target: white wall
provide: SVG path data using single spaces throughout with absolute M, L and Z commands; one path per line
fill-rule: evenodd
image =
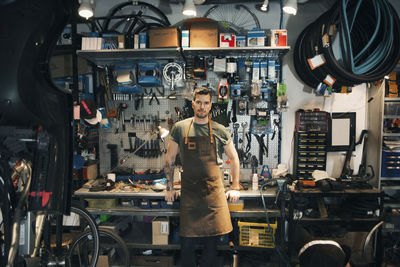
M 295 111 L 299 109 L 312 109 L 317 108 L 329 112 L 357 112 L 356 131 L 356 139 L 358 140 L 361 130 L 367 128 L 366 116 L 367 104 L 366 93 L 368 89 L 363 85 L 357 86 L 350 95 L 335 94 L 331 97 L 325 98 L 316 96 L 309 87 L 304 85 L 295 72 L 292 58 L 293 50 L 297 37 L 303 29 L 329 8 L 333 2 L 332 0 L 318 1 L 320 0 L 311 0 L 304 4 L 299 4 L 296 16 L 283 15 L 283 28 L 288 29 L 288 44 L 293 48 L 285 56 L 283 62 L 283 80 L 287 85 L 287 89 L 289 100 L 289 109 L 282 114 L 282 137 L 281 162 L 289 165 L 292 171 L 293 154 L 293 133 L 295 121 L 294 119 Z M 280 14 L 280 8 L 279 1 L 270 0 L 269 12 L 265 13 L 258 11 L 254 8 L 255 3 L 245 4 L 252 9 L 260 21 L 262 28 L 268 29 L 279 28 Z M 344 157 L 343 153 L 336 153 L 329 152 L 327 170 L 332 177 L 339 177 L 342 168 Z M 186 18 L 181 14 L 182 4 L 169 4 L 170 10 L 167 15 L 172 25 Z M 97 0 L 96 3 L 95 16 L 102 16 L 106 15 L 107 11 L 118 2 L 125 2 L 123 1 Z M 361 159 L 361 154 L 362 146 L 358 146 L 354 154 L 352 166 L 357 172 Z M 165 5 L 167 1 L 146 1 L 166 11 L 169 9 Z M 197 6 L 198 16 L 203 15 L 210 5 Z M 396 10 L 400 10 L 400 1 L 396 0 L 389 1 L 395 6 Z

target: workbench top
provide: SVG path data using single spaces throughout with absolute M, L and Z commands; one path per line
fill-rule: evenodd
M 90 192 L 89 189 L 84 188 L 80 188 L 74 192 L 74 195 L 79 197 L 98 198 L 145 198 L 164 199 L 164 192 L 156 192 L 151 189 L 144 190 L 138 191 L 126 191 L 118 189 L 113 189 L 109 191 Z M 262 197 L 259 190 L 253 191 L 255 190 L 243 190 L 239 192 L 241 193 L 240 198 L 255 198 Z M 272 187 L 262 191 L 265 198 L 266 197 L 276 197 L 277 187 Z

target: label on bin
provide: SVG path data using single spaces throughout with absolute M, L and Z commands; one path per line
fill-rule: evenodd
M 259 233 L 254 231 L 250 231 L 249 234 L 249 244 L 256 245 L 260 244 L 259 243 Z
M 168 222 L 161 222 L 161 234 L 168 234 L 169 232 L 168 226 Z

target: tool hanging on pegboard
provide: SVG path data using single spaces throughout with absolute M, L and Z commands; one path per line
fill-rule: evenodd
M 175 62 L 170 62 L 166 64 L 163 69 L 163 77 L 166 82 L 170 85 L 170 89 L 171 91 L 175 90 L 176 83 L 182 80 L 183 76 L 183 69 L 181 65 Z

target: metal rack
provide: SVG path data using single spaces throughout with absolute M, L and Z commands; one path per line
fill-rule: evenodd
M 205 56 L 218 56 L 222 55 L 226 56 L 245 57 L 270 57 L 268 56 L 280 57 L 287 53 L 290 49 L 290 46 L 280 47 L 268 47 L 242 47 L 222 48 L 218 47 L 212 48 L 157 48 L 135 49 L 121 49 L 99 50 L 78 50 L 77 55 L 86 59 L 98 65 L 104 65 L 112 62 L 131 59 L 133 58 L 137 60 L 144 59 L 170 59 L 175 58 L 180 59 L 184 59 L 184 57 Z

